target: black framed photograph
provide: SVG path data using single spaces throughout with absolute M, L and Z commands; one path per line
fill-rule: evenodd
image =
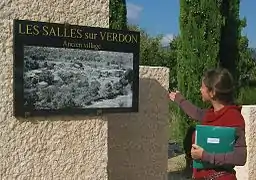
M 107 113 L 138 112 L 139 80 L 139 64 L 140 32 L 121 30 L 114 30 L 106 28 L 91 27 L 74 25 L 42 22 L 25 20 L 14 20 L 14 38 L 13 42 L 14 58 L 14 79 L 13 83 L 14 89 L 14 115 L 23 117 L 30 116 L 71 115 L 94 115 L 100 113 Z

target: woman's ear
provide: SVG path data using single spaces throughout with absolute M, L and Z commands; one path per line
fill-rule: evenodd
M 209 91 L 209 95 L 211 99 L 214 99 L 215 95 L 215 91 Z

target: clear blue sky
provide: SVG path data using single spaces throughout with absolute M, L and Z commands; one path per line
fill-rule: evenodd
M 172 38 L 173 35 L 177 35 L 179 31 L 179 0 L 127 0 L 128 18 L 129 22 L 137 24 L 144 29 L 152 35 L 162 34 L 166 38 L 162 41 Z M 249 40 L 249 46 L 256 48 L 256 18 L 254 21 L 252 17 L 256 17 L 256 0 L 241 0 L 240 7 L 240 17 L 246 17 L 247 21 L 247 27 L 243 30 L 243 34 L 246 34 Z

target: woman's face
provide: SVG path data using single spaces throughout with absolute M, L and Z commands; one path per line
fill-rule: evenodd
M 209 90 L 205 85 L 203 81 L 202 80 L 201 88 L 200 88 L 202 99 L 204 102 L 209 101 L 212 99 L 213 95 L 211 91 L 209 91 Z

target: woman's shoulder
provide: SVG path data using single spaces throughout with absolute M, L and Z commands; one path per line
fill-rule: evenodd
M 243 128 L 245 127 L 245 123 L 244 118 L 241 112 L 242 108 L 243 107 L 236 105 L 231 106 L 233 107 L 228 108 L 225 114 L 225 115 L 227 118 L 227 120 L 223 122 L 225 123 L 224 125 L 232 127 L 239 127 Z

